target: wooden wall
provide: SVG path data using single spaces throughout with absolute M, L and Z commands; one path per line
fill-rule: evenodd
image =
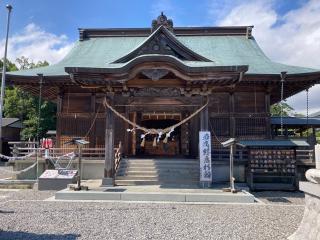
M 208 108 L 209 116 L 209 130 L 212 131 L 213 147 L 216 149 L 222 148 L 219 142 L 225 140 L 231 137 L 235 137 L 239 139 L 264 139 L 269 137 L 270 128 L 269 107 L 270 96 L 264 92 L 259 92 L 250 91 L 246 92 L 220 92 L 212 93 L 209 97 L 209 104 Z M 105 124 L 105 110 L 97 99 L 103 97 L 103 95 L 85 92 L 77 93 L 63 93 L 59 95 L 59 98 L 57 131 L 58 146 L 62 147 L 64 142 L 69 140 L 73 137 L 83 137 L 90 141 L 90 147 L 104 148 Z M 181 140 L 180 147 L 183 155 L 197 156 L 198 152 L 198 147 L 199 115 L 181 127 Z M 126 142 L 128 146 L 124 146 L 125 154 L 135 154 L 132 145 L 135 141 L 138 146 L 139 136 L 134 139 L 127 132 L 128 124 L 119 118 L 115 116 L 115 144 Z M 191 114 L 202 105 L 199 102 L 199 97 L 175 97 L 172 101 L 176 103 L 188 100 L 190 107 L 184 105 L 173 107 L 169 105 L 151 109 L 162 111 L 167 107 L 168 111 L 179 112 L 184 118 Z M 146 111 L 147 107 L 142 107 L 138 108 L 134 111 L 129 107 L 117 107 L 118 111 L 132 119 L 135 113 L 138 122 L 142 112 Z M 132 98 L 131 96 L 130 101 L 136 101 L 141 102 L 142 97 Z

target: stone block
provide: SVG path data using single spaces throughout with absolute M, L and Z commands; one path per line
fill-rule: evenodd
M 126 201 L 154 201 L 173 202 L 185 202 L 185 194 L 181 193 L 182 194 L 176 193 L 123 193 L 121 196 L 121 200 Z
M 320 184 L 316 184 L 308 182 L 300 182 L 299 184 L 300 190 L 304 191 L 306 195 L 305 196 L 305 200 L 306 204 L 303 218 L 296 232 L 287 239 L 292 240 L 320 240 Z

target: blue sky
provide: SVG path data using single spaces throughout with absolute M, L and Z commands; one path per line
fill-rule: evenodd
M 0 26 L 4 26 L 6 18 L 5 4 L 11 3 L 14 8 L 12 14 L 12 31 L 15 32 L 22 30 L 28 23 L 34 23 L 47 31 L 58 35 L 65 34 L 72 40 L 76 40 L 78 36 L 77 31 L 77 27 L 149 27 L 152 19 L 156 17 L 162 9 L 169 16 L 173 18 L 176 26 L 213 26 L 218 18 L 222 16 L 240 1 L 229 0 L 225 1 L 213 0 L 178 0 L 172 1 L 166 0 L 162 1 L 152 0 L 91 0 L 12 0 L 0 1 L 0 2 Z M 282 15 L 291 10 L 299 7 L 306 1 L 298 0 L 276 0 L 274 5 L 278 13 Z M 215 16 L 207 10 L 213 8 L 219 13 Z M 4 36 L 4 31 L 0 31 L 0 38 Z M 236 2 L 236 4 L 231 3 Z
M 170 18 L 172 18 L 175 26 L 193 26 L 254 25 L 253 34 L 258 43 L 268 57 L 275 61 L 291 65 L 296 65 L 320 69 L 320 60 L 318 56 L 320 51 L 320 0 L 112 0 L 0 0 L 0 57 L 3 51 L 6 17 L 7 12 L 5 6 L 9 2 L 13 7 L 8 55 L 9 59 L 13 61 L 18 57 L 25 56 L 34 61 L 47 60 L 52 64 L 57 62 L 64 57 L 78 39 L 78 27 L 85 27 L 107 28 L 112 27 L 150 27 L 152 19 L 156 18 L 162 10 Z M 320 110 L 320 85 L 310 89 L 310 111 Z M 287 101 L 299 112 L 305 113 L 305 93 L 301 93 Z

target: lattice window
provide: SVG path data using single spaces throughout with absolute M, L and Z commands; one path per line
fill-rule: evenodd
M 81 136 L 85 136 L 90 127 L 91 121 L 91 119 L 89 118 L 73 117 L 61 117 L 60 119 L 59 117 L 60 125 L 60 134 L 63 135 Z
M 249 136 L 255 139 L 265 138 L 267 130 L 266 127 L 267 123 L 265 118 L 236 118 L 235 122 L 236 128 L 236 136 L 238 137 Z
M 214 131 L 215 135 L 218 136 L 230 136 L 230 122 L 229 118 L 225 117 L 224 118 L 220 117 L 218 118 L 210 118 L 210 125 L 211 123 L 210 130 L 213 131 Z

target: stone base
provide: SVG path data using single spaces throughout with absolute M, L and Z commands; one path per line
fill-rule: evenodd
M 304 215 L 301 223 L 296 232 L 287 239 L 292 240 L 320 240 L 320 184 L 318 184 L 307 182 L 300 182 L 299 186 L 300 190 L 305 192 L 305 199 L 306 203 Z
M 102 181 L 101 187 L 113 187 L 114 185 L 114 178 L 103 178 Z
M 130 191 L 130 189 L 120 188 L 110 188 L 97 190 L 81 191 L 72 191 L 67 189 L 56 192 L 55 196 L 55 200 L 90 200 L 97 201 L 95 200 L 116 201 L 131 201 L 138 202 L 136 201 L 159 202 L 175 202 L 198 203 L 254 203 L 254 196 L 246 191 L 242 191 L 237 193 L 230 193 L 222 192 L 222 190 L 215 190 L 207 191 L 203 190 L 203 192 L 183 192 L 176 188 L 176 192 L 167 191 L 157 192 L 135 191 Z

